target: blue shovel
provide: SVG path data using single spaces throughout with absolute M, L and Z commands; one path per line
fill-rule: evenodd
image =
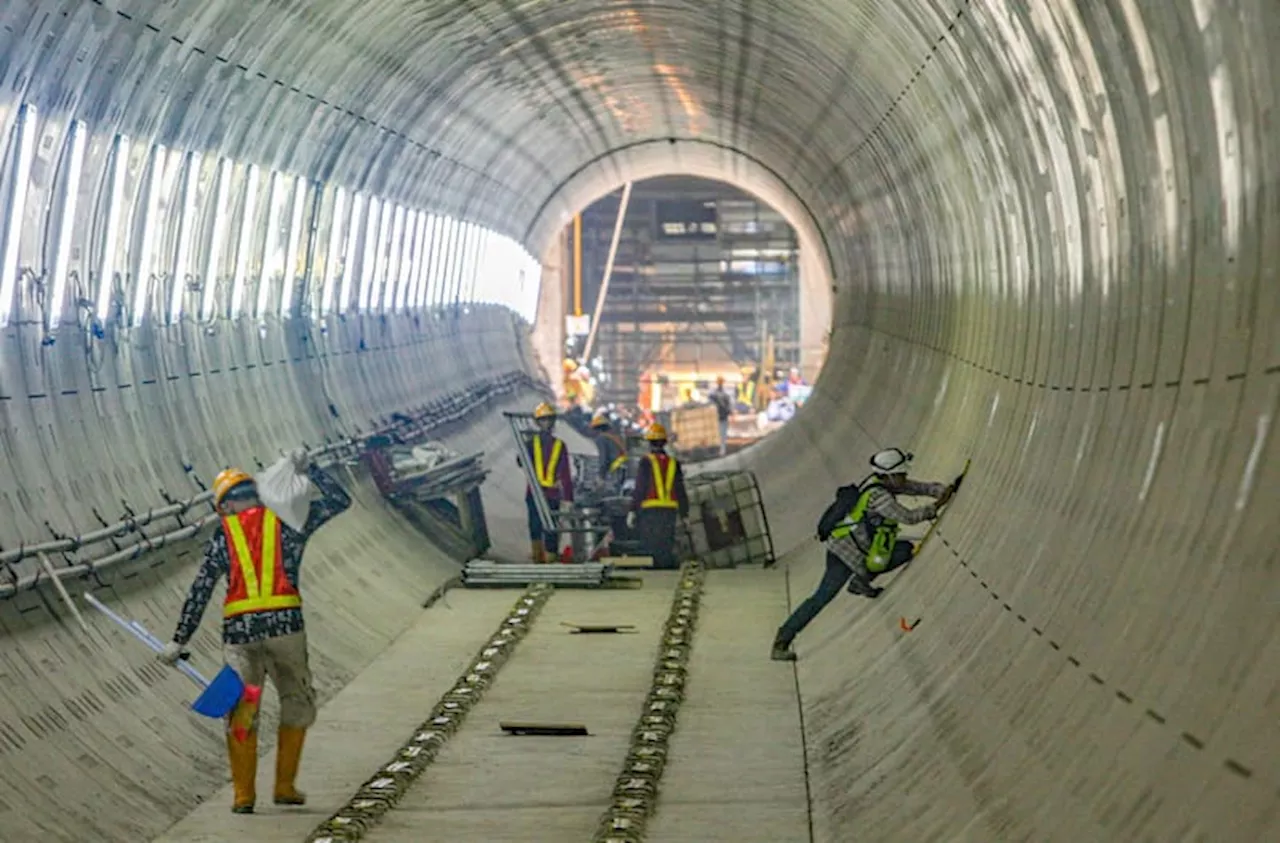
M 231 666 L 225 664 L 211 682 L 184 659 L 180 659 L 175 666 L 204 690 L 190 706 L 197 714 L 216 719 L 229 715 L 242 700 L 257 704 L 261 689 L 247 686 Z M 91 594 L 86 592 L 83 599 L 157 654 L 164 649 L 164 644 L 137 621 L 128 621 L 114 612 Z

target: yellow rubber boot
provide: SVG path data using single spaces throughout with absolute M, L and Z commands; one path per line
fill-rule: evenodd
M 281 726 L 278 732 L 278 740 L 276 766 L 276 778 L 274 792 L 274 803 L 280 805 L 304 805 L 306 801 L 305 794 L 296 789 L 295 783 L 306 733 L 304 728 Z
M 242 814 L 253 814 L 256 800 L 255 783 L 257 760 L 257 731 L 249 731 L 241 741 L 228 731 L 226 738 L 234 792 L 233 813 Z
M 543 541 L 539 540 L 534 540 L 532 543 L 532 563 L 539 564 L 545 563 L 545 550 Z

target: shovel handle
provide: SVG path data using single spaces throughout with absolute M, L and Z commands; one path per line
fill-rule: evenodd
M 136 621 L 127 621 L 109 608 L 90 593 L 86 592 L 83 596 L 86 601 L 105 615 L 127 632 L 136 638 L 154 652 L 159 653 L 164 649 L 164 645 L 141 624 Z M 180 659 L 174 666 L 202 687 L 207 687 L 210 682 L 186 661 Z

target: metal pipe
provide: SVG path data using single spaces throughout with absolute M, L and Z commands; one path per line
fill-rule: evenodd
M 41 565 L 52 581 L 61 598 L 79 625 L 85 632 L 89 632 L 89 628 L 57 574 L 46 554 L 40 553 L 39 558 Z
M 587 340 L 582 353 L 581 358 L 584 363 L 589 360 L 597 331 L 601 312 L 603 308 L 611 278 L 622 229 L 632 190 L 632 182 L 628 181 L 624 187 L 602 281 L 598 295 Z
M 43 554 L 77 551 L 83 547 L 126 535 L 157 520 L 182 513 L 212 498 L 212 492 L 205 490 L 185 501 L 151 509 L 144 513 L 75 537 L 25 545 L 0 553 L 0 565 L 8 565 Z M 508 387 L 520 380 L 519 373 L 513 372 L 493 379 L 482 393 L 450 415 L 436 414 L 429 408 L 425 408 L 407 422 L 384 425 L 362 437 L 351 437 L 308 450 L 311 459 L 316 460 L 353 448 L 358 450 L 370 437 L 401 429 L 426 431 L 460 417 L 486 402 L 492 394 L 508 392 Z M 217 521 L 217 513 L 208 513 L 197 521 L 154 537 L 142 536 L 129 545 L 105 556 L 55 569 L 49 574 L 60 589 L 61 580 L 83 577 L 102 569 L 137 558 L 145 553 L 194 536 L 203 528 Z M 41 573 L 33 573 L 11 582 L 0 583 L 0 598 L 9 597 L 21 590 L 37 586 Z
M 582 316 L 582 271 L 583 255 L 582 232 L 582 213 L 577 213 L 574 218 L 574 276 L 574 316 Z

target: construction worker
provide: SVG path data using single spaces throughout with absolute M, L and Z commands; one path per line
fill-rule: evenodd
M 883 591 L 871 584 L 877 576 L 907 564 L 914 555 L 914 544 L 897 538 L 900 524 L 914 524 L 933 519 L 954 494 L 959 481 L 948 486 L 908 479 L 905 468 L 912 456 L 896 448 L 877 452 L 870 460 L 876 471 L 861 483 L 842 487 L 818 523 L 818 537 L 826 546 L 826 565 L 823 577 L 813 594 L 800 604 L 778 630 L 772 648 L 772 659 L 792 662 L 796 657 L 791 645 L 795 638 L 847 584 L 850 593 L 874 599 Z M 899 494 L 934 497 L 936 501 L 914 509 L 907 509 L 894 497 Z
M 537 493 L 543 496 L 550 510 L 554 513 L 559 511 L 563 505 L 573 505 L 574 491 L 570 461 L 563 441 L 553 435 L 557 414 L 555 408 L 544 401 L 535 408 L 534 415 L 537 431 L 530 439 L 526 447 L 526 455 L 531 461 L 539 487 Z M 535 490 L 527 485 L 525 494 L 533 563 L 542 563 L 555 560 L 559 549 L 558 533 L 543 527 L 534 498 Z
M 688 512 L 688 500 L 682 469 L 676 459 L 666 453 L 667 431 L 662 424 L 655 422 L 649 427 L 645 439 L 650 442 L 651 453 L 639 464 L 632 501 L 635 528 L 642 546 L 653 559 L 655 568 L 673 569 L 679 566 L 674 551 L 677 516 L 684 519 Z
M 725 388 L 725 380 L 724 376 L 717 376 L 716 381 L 716 388 L 709 396 L 711 403 L 715 406 L 717 414 L 719 438 L 719 455 L 724 456 L 727 451 L 728 428 L 733 409 L 733 400 Z
M 320 493 L 320 498 L 311 502 L 302 531 L 294 530 L 260 502 L 254 478 L 234 467 L 222 471 L 213 481 L 214 505 L 222 523 L 209 539 L 202 562 L 184 605 L 173 639 L 158 656 L 170 666 L 186 656 L 185 647 L 195 633 L 219 578 L 227 578 L 227 591 L 223 609 L 223 636 L 227 661 L 247 685 L 260 687 L 268 676 L 277 690 L 280 706 L 274 803 L 280 805 L 304 805 L 306 796 L 294 787 L 306 731 L 316 719 L 316 698 L 308 665 L 307 644 L 298 580 L 305 544 L 318 528 L 351 505 L 351 498 L 334 479 L 313 464 L 302 450 L 289 455 L 295 471 L 308 477 Z M 254 710 L 247 731 L 231 728 L 240 711 L 227 718 L 227 746 L 234 790 L 233 813 L 254 813 L 257 758 L 257 714 Z
M 620 490 L 625 477 L 628 457 L 627 448 L 621 436 L 615 431 L 607 414 L 599 410 L 593 417 L 590 423 L 598 453 L 598 475 L 601 480 L 612 481 L 609 485 L 615 490 Z

